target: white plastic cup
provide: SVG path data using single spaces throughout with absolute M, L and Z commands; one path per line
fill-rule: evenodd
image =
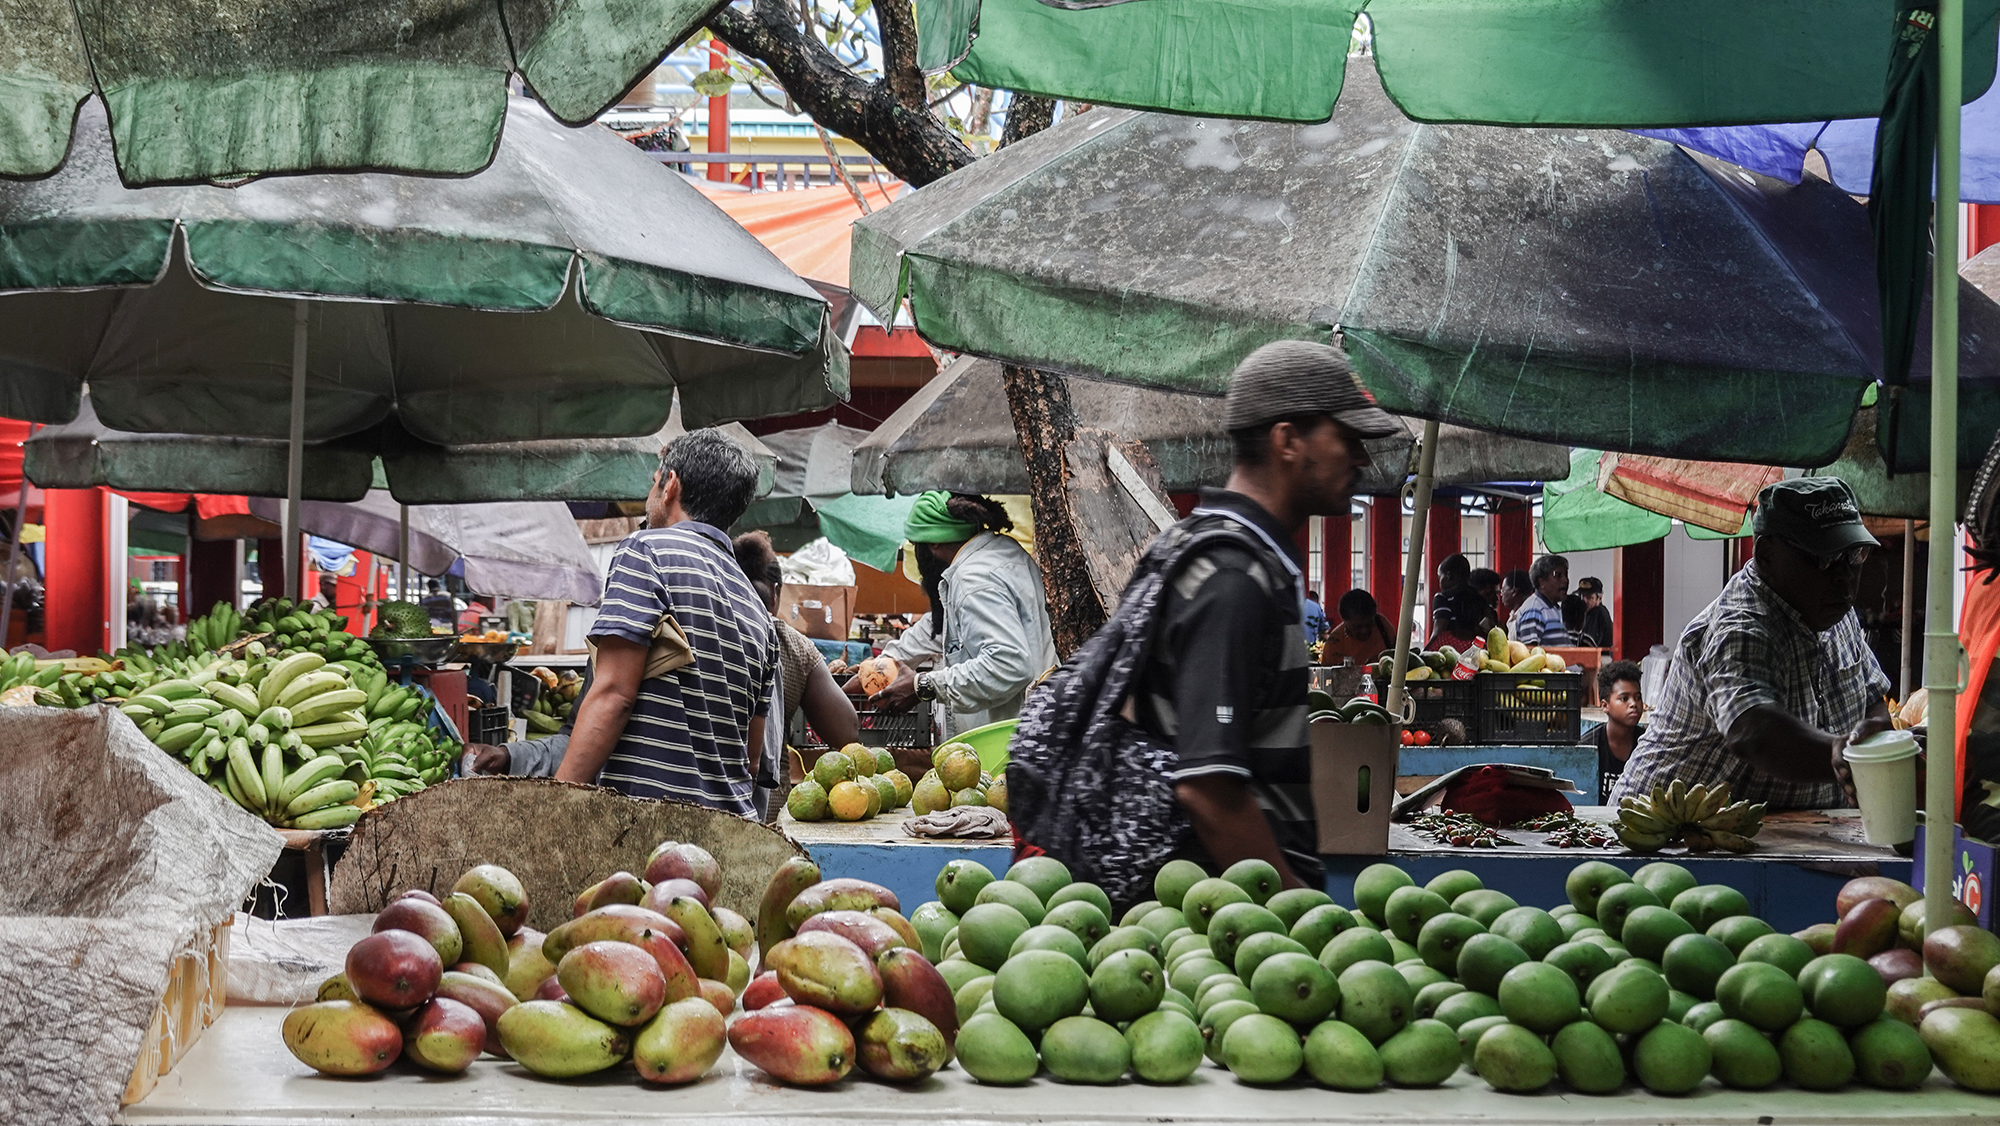
M 1850 769 L 1862 815 L 1866 843 L 1893 846 L 1914 840 L 1916 801 L 1916 758 L 1919 746 L 1909 731 L 1887 731 L 1848 746 L 1843 753 Z

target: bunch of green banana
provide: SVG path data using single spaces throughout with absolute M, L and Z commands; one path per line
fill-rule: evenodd
M 353 748 L 341 748 L 350 768 L 349 777 L 363 776 L 373 783 L 373 800 L 377 803 L 399 797 L 444 780 L 462 749 L 457 743 L 414 722 L 405 720 L 389 722 L 366 735 Z
M 218 649 L 238 639 L 244 617 L 228 603 L 218 601 L 206 615 L 189 620 L 186 629 L 186 646 L 191 653 L 204 653 Z
M 530 734 L 545 735 L 557 733 L 573 711 L 575 699 L 581 691 L 582 677 L 573 671 L 566 671 L 559 676 L 545 667 L 538 667 L 530 672 L 541 684 L 541 688 L 524 713 L 524 717 Z
M 271 647 L 282 652 L 316 652 L 330 662 L 351 661 L 363 664 L 379 664 L 379 660 L 363 639 L 347 632 L 348 618 L 307 604 L 295 604 L 287 599 L 267 600 L 252 605 L 249 620 L 254 632 L 270 634 Z
M 1679 778 L 1665 786 L 1656 784 L 1646 798 L 1627 797 L 1622 800 L 1614 828 L 1622 842 L 1635 851 L 1649 852 L 1680 843 L 1696 853 L 1718 848 L 1738 854 L 1752 850 L 1766 804 L 1730 801 L 1730 791 L 1726 782 L 1711 788 L 1704 784 L 1689 788 Z

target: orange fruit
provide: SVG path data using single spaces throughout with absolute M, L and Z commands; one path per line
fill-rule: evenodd
M 871 783 L 866 785 L 849 780 L 838 783 L 827 793 L 827 806 L 833 816 L 840 821 L 858 821 L 870 815 L 871 798 L 879 802 L 879 794 Z

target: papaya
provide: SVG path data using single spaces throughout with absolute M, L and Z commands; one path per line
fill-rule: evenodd
M 1504 629 L 1496 626 L 1489 631 L 1486 642 L 1486 650 L 1491 659 L 1497 660 L 1501 658 L 1508 652 L 1509 642 Z

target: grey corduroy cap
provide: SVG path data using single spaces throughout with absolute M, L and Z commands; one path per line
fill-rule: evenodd
M 1360 383 L 1340 348 L 1317 342 L 1287 339 L 1262 346 L 1245 358 L 1233 371 L 1225 401 L 1224 429 L 1233 432 L 1304 415 L 1327 414 L 1365 438 L 1379 438 L 1402 432 L 1399 422 L 1378 407 Z

